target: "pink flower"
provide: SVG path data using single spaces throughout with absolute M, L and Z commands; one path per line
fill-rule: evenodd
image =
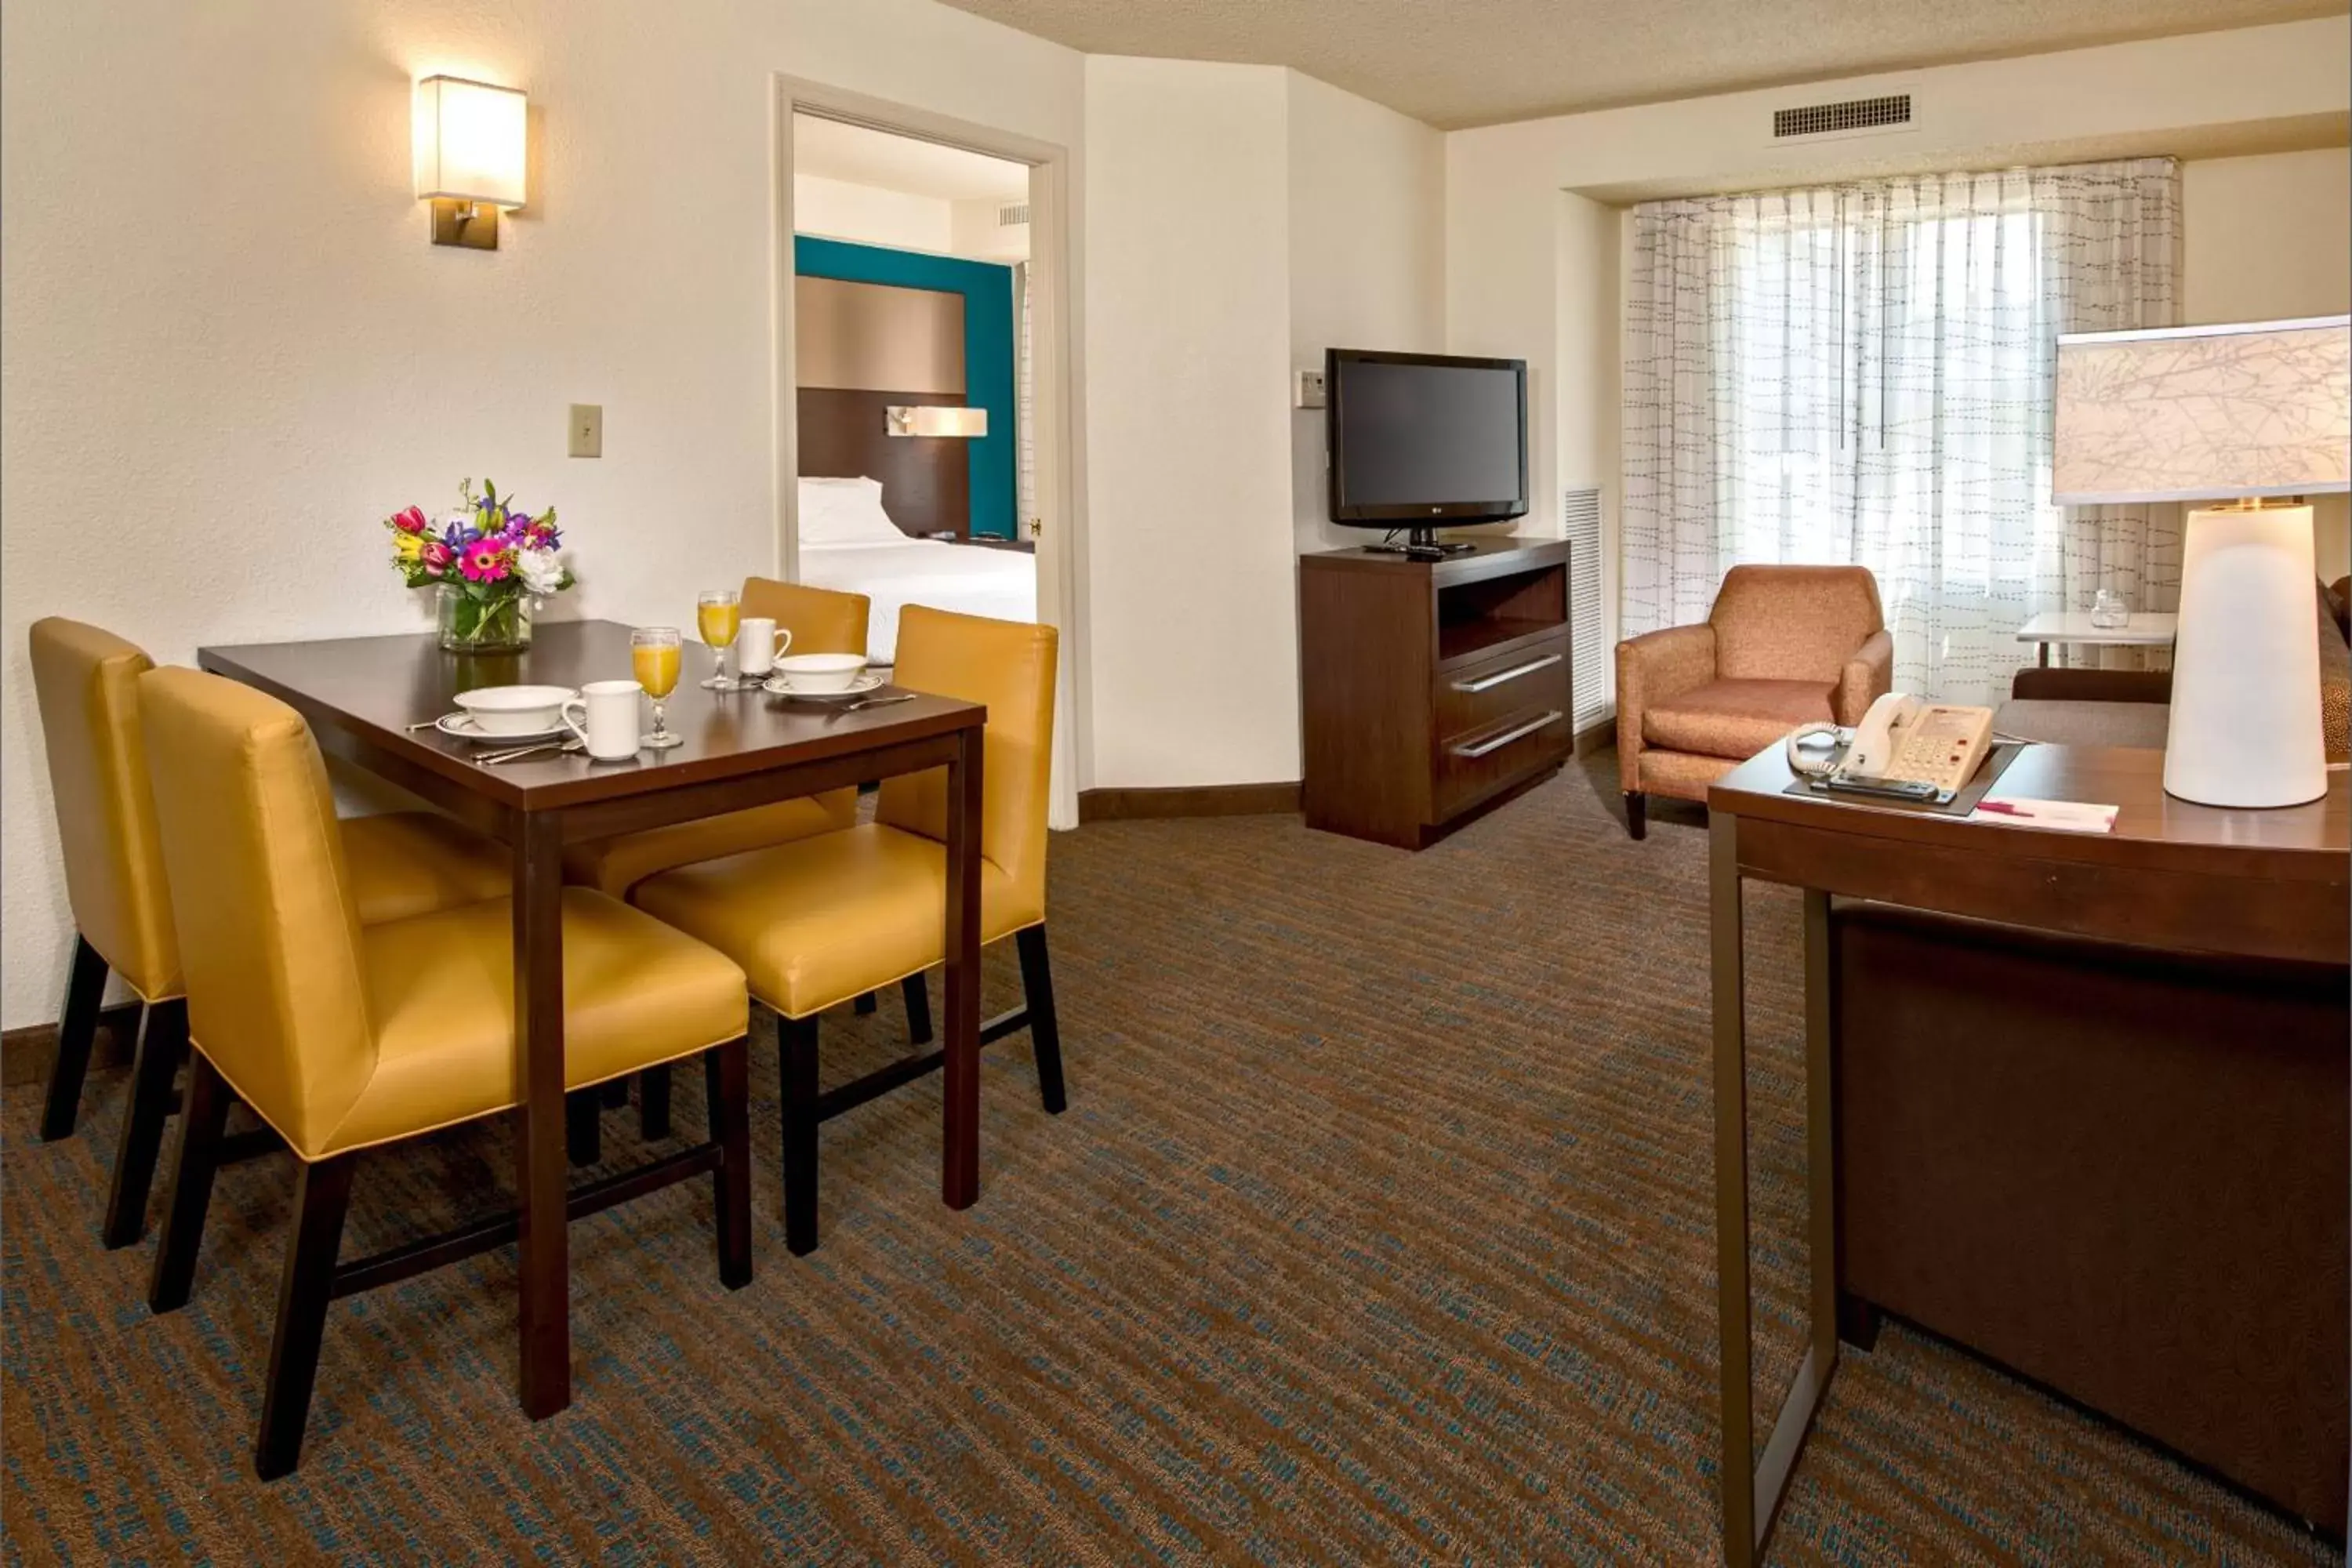
M 412 506 L 393 516 L 390 521 L 394 527 L 404 533 L 423 534 L 428 526 L 425 517 L 419 507 Z
M 446 544 L 437 541 L 428 540 L 421 546 L 420 560 L 424 569 L 429 576 L 442 576 L 457 554 Z
M 459 561 L 460 570 L 467 579 L 479 582 L 497 582 L 508 576 L 509 567 L 505 549 L 495 540 L 484 539 L 467 546 Z

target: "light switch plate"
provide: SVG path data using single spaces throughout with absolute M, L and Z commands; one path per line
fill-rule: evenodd
M 1325 373 L 1320 370 L 1301 370 L 1297 373 L 1295 401 L 1295 407 L 1301 409 L 1318 409 L 1326 406 Z
M 568 455 L 572 458 L 601 458 L 602 438 L 602 405 L 576 404 L 570 405 L 568 426 Z

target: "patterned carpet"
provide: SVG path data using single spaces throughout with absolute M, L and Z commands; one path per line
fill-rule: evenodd
M 717 1284 L 706 1182 L 574 1226 L 575 1405 L 535 1426 L 516 1406 L 510 1252 L 340 1303 L 331 1317 L 303 1469 L 265 1489 L 248 1468 L 291 1181 L 281 1161 L 224 1173 L 191 1308 L 157 1321 L 142 1306 L 147 1248 L 105 1255 L 95 1239 L 121 1075 L 95 1082 L 82 1137 L 51 1148 L 32 1142 L 37 1095 L 10 1094 L 4 1140 L 5 1531 L 6 1561 L 1214 1563 L 1702 1563 L 1715 1555 L 1715 1368 L 1703 834 L 1677 813 L 1632 845 L 1601 805 L 1612 781 L 1574 772 L 1420 857 L 1307 833 L 1291 818 L 1097 825 L 1055 839 L 1052 927 L 1072 1095 L 1066 1116 L 1044 1115 L 1023 1041 L 995 1047 L 985 1071 L 984 1199 L 962 1216 L 937 1204 L 937 1079 L 826 1126 L 822 1250 L 797 1261 L 782 1246 L 772 1043 L 755 1054 L 759 1279 L 735 1295 Z M 1774 1563 L 2319 1563 L 2341 1555 L 2153 1451 L 1924 1337 L 1895 1330 L 1843 1369 L 1778 1531 Z M 1793 1365 L 1802 1276 L 1793 900 L 1755 898 L 1759 1268 L 1775 1385 Z M 498 1204 L 511 1187 L 503 1131 L 478 1127 L 362 1164 L 346 1249 L 372 1249 Z M 882 1059 L 901 1020 L 894 999 L 874 1019 L 827 1018 L 829 1079 Z M 614 1163 L 639 1152 L 630 1116 L 605 1119 Z M 1010 945 L 991 958 L 992 1008 L 1013 995 Z M 684 1076 L 678 1121 L 699 1122 L 698 1075 Z

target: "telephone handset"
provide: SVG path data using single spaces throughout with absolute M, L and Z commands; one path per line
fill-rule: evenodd
M 1811 725 L 1789 737 L 1788 751 L 1792 768 L 1820 778 L 1816 787 L 1924 801 L 1947 801 L 1970 781 L 1990 746 L 1992 710 L 1989 708 L 1927 704 L 1908 694 L 1890 693 L 1876 699 L 1856 729 L 1843 756 L 1833 767 L 1824 767 L 1817 755 L 1801 758 L 1800 742 L 1828 726 Z

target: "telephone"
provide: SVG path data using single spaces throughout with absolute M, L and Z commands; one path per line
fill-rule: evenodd
M 1816 788 L 1926 802 L 1946 802 L 1969 783 L 1983 761 L 1991 742 L 1992 710 L 1989 708 L 1927 704 L 1906 693 L 1890 693 L 1876 699 L 1855 731 L 1842 760 L 1832 764 L 1817 752 L 1806 754 L 1801 742 L 1833 726 L 1815 724 L 1801 728 L 1788 738 L 1787 753 L 1793 770 L 1816 777 Z

